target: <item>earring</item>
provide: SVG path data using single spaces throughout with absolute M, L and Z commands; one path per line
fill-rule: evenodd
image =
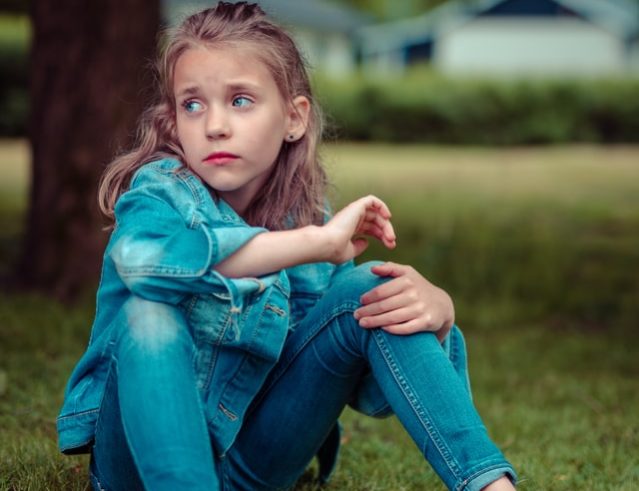
M 295 135 L 294 134 L 291 134 L 287 135 L 287 139 L 290 143 L 291 142 L 295 139 Z

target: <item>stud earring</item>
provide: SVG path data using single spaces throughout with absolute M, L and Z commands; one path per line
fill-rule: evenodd
M 291 142 L 295 139 L 295 135 L 291 134 L 290 134 L 288 135 L 287 136 L 287 140 Z

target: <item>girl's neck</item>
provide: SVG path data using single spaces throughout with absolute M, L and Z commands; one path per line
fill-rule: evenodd
M 238 196 L 234 194 L 230 193 L 220 192 L 218 191 L 217 193 L 219 197 L 225 201 L 240 217 L 244 218 L 247 210 L 251 200 L 246 199 L 242 196 Z

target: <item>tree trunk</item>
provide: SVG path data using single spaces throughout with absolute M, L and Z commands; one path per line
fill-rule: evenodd
M 138 115 L 147 101 L 143 94 L 152 81 L 148 63 L 154 56 L 157 31 L 160 19 L 159 0 L 123 0 L 116 2 L 105 0 L 31 0 L 31 15 L 34 33 L 30 70 L 30 136 L 32 152 L 32 173 L 30 205 L 24 246 L 16 274 L 16 283 L 20 286 L 41 291 L 63 300 L 73 299 L 84 287 L 95 283 L 99 275 L 102 251 L 107 237 L 97 206 L 97 184 L 104 167 L 121 147 L 130 144 Z

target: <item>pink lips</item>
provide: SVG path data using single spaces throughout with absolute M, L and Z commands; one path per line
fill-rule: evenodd
M 206 157 L 203 161 L 204 164 L 213 165 L 225 165 L 230 163 L 239 157 L 234 154 L 227 152 L 214 152 Z

